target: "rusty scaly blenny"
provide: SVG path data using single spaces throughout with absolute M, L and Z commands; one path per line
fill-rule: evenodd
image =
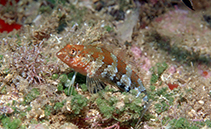
M 104 88 L 105 86 L 106 85 L 102 82 L 106 82 L 110 84 L 115 84 L 119 89 L 123 91 L 127 91 L 127 92 L 133 89 L 137 90 L 138 92 L 137 96 L 139 96 L 141 92 L 145 94 L 145 96 L 142 100 L 148 101 L 147 94 L 146 96 L 146 90 L 142 83 L 142 82 L 138 75 L 126 64 L 119 58 L 107 50 L 103 48 L 90 45 L 72 45 L 68 44 L 63 48 L 56 54 L 59 59 L 60 59 L 70 67 L 83 75 L 87 76 L 86 84 L 87 84 L 88 89 L 91 93 L 96 92 Z M 91 85 L 94 84 L 95 86 Z

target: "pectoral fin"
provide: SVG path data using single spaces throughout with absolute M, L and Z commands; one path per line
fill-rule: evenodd
M 101 90 L 105 88 L 106 86 L 106 84 L 99 79 L 91 78 L 90 79 L 87 75 L 86 82 L 87 88 L 90 93 L 96 93 Z

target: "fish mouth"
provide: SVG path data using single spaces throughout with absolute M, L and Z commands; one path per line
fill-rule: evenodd
M 62 49 L 56 53 L 56 55 L 60 60 L 65 61 L 65 59 L 66 59 L 68 55 L 67 51 L 63 48 L 64 49 Z
M 67 53 L 71 50 L 71 46 L 70 48 L 67 44 L 66 46 L 59 50 L 56 54 L 56 55 L 59 59 L 64 60 L 65 56 L 66 57 L 66 59 L 69 54 Z
M 59 50 L 56 54 L 57 57 L 61 59 L 63 57 L 68 53 L 66 52 L 64 52 L 60 50 L 60 52 Z

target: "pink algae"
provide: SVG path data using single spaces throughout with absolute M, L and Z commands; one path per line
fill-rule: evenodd
M 134 46 L 131 48 L 131 52 L 132 51 L 134 55 L 135 61 L 140 60 L 140 62 L 143 62 L 140 64 L 136 64 L 146 71 L 150 71 L 149 70 L 151 67 L 151 62 L 147 57 L 142 54 L 142 50 L 136 46 Z

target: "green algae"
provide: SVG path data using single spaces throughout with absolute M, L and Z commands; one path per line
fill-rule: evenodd
M 23 104 L 25 105 L 28 104 L 33 100 L 39 95 L 40 95 L 40 93 L 38 89 L 36 88 L 34 88 L 30 91 L 31 92 L 27 94 L 24 98 Z
M 77 94 L 76 95 L 72 97 L 71 102 L 71 109 L 74 113 L 75 114 L 80 114 L 80 113 L 83 109 L 83 108 L 87 106 L 88 102 L 88 99 L 83 96 L 84 95 Z

